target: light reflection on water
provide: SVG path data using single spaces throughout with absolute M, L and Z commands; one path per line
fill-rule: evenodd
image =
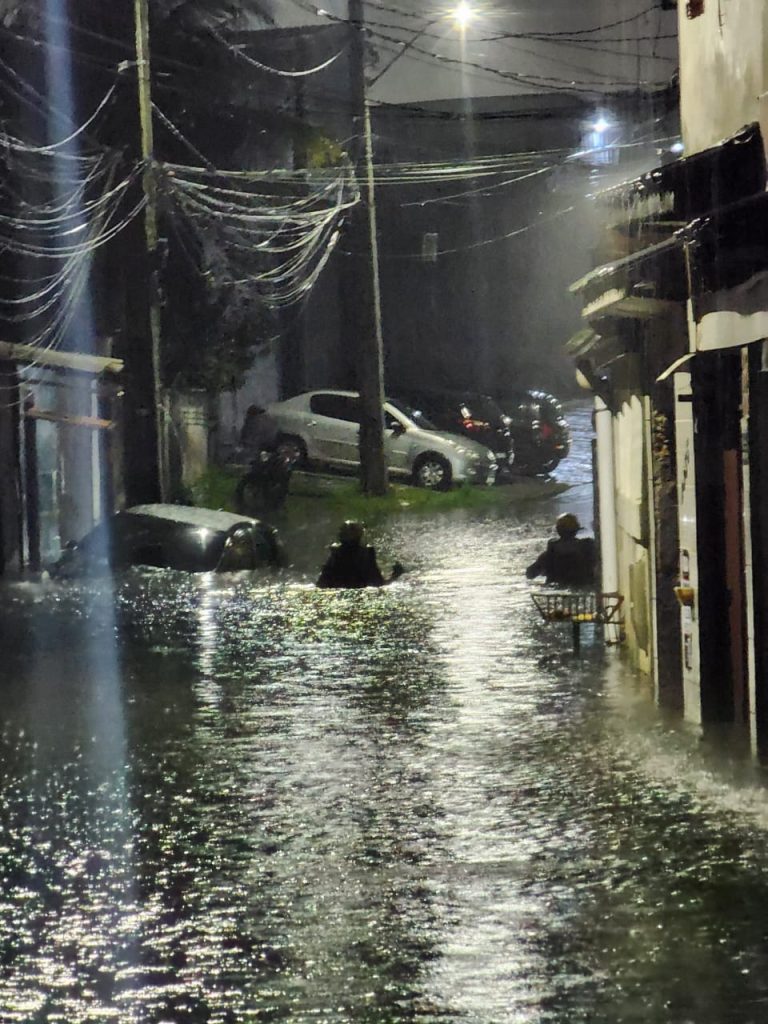
M 643 686 L 593 642 L 575 662 L 566 630 L 553 632 L 536 618 L 522 569 L 533 558 L 558 509 L 572 506 L 578 492 L 501 513 L 457 514 L 390 524 L 375 534 L 385 561 L 399 556 L 412 571 L 384 593 L 316 592 L 302 575 L 168 578 L 164 573 L 135 573 L 116 582 L 114 606 L 107 583 L 6 587 L 1 593 L 4 702 L 0 738 L 0 935 L 0 1020 L 5 1021 L 284 1022 L 600 1022 L 760 1022 L 768 993 L 765 926 L 768 809 L 759 769 L 719 759 L 717 751 L 652 709 Z M 114 736 L 111 763 L 95 756 L 106 748 L 95 715 L 106 690 L 119 696 L 124 741 Z M 83 654 L 111 640 L 120 657 L 116 691 L 109 691 L 108 657 L 96 668 Z M 578 456 L 562 470 L 583 487 L 584 461 Z

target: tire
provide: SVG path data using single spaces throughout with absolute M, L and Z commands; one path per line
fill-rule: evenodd
M 420 457 L 415 465 L 413 473 L 413 481 L 416 486 L 434 490 L 448 490 L 451 485 L 451 467 L 447 460 L 436 454 L 428 454 Z
M 281 456 L 290 460 L 293 468 L 301 468 L 305 466 L 307 461 L 307 452 L 303 441 L 298 436 L 290 435 L 280 435 L 277 440 L 276 449 Z
M 528 468 L 528 474 L 538 476 L 551 474 L 557 467 L 561 460 L 557 457 L 553 457 L 530 465 Z

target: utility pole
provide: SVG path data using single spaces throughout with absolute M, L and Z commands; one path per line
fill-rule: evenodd
M 383 377 L 383 344 L 371 125 L 365 74 L 365 30 L 362 0 L 348 0 L 348 14 L 350 26 L 350 72 L 353 114 L 356 128 L 354 150 L 358 180 L 364 181 L 363 192 L 366 201 L 353 209 L 351 219 L 352 249 L 355 262 L 350 290 L 355 312 L 353 326 L 357 355 L 356 375 L 360 401 L 360 433 L 359 440 L 362 490 L 368 495 L 384 495 L 388 485 L 384 440 L 383 407 L 384 396 Z
M 151 339 L 151 350 L 158 486 L 161 502 L 168 499 L 168 462 L 166 420 L 162 382 L 161 351 L 161 322 L 159 272 L 160 252 L 157 207 L 157 181 L 154 163 L 154 140 L 152 114 L 148 0 L 134 0 L 136 53 L 139 109 L 141 133 L 141 153 L 144 164 L 143 187 L 146 199 L 145 212 L 145 229 L 149 277 L 149 323 Z

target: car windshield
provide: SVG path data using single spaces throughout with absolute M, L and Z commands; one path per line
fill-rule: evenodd
M 428 418 L 424 413 L 419 410 L 414 408 L 401 400 L 387 398 L 388 403 L 415 423 L 419 428 L 432 431 L 438 430 L 437 428 Z
M 463 400 L 462 410 L 466 408 L 468 417 L 484 419 L 492 423 L 502 419 L 503 413 L 498 404 L 489 396 L 477 396 L 469 396 Z

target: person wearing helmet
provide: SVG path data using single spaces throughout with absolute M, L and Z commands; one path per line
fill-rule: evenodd
M 549 541 L 546 548 L 525 572 L 529 579 L 542 575 L 546 577 L 547 583 L 570 586 L 586 586 L 595 583 L 596 551 L 594 538 L 577 538 L 581 526 L 578 519 L 573 513 L 565 513 L 558 517 L 555 526 L 558 537 Z
M 378 565 L 374 547 L 363 543 L 364 531 L 362 524 L 356 521 L 348 520 L 341 525 L 338 534 L 338 541 L 331 546 L 329 556 L 322 569 L 317 582 L 317 587 L 328 588 L 351 588 L 378 587 L 399 577 L 402 573 L 402 566 L 396 563 L 390 580 L 385 580 Z

